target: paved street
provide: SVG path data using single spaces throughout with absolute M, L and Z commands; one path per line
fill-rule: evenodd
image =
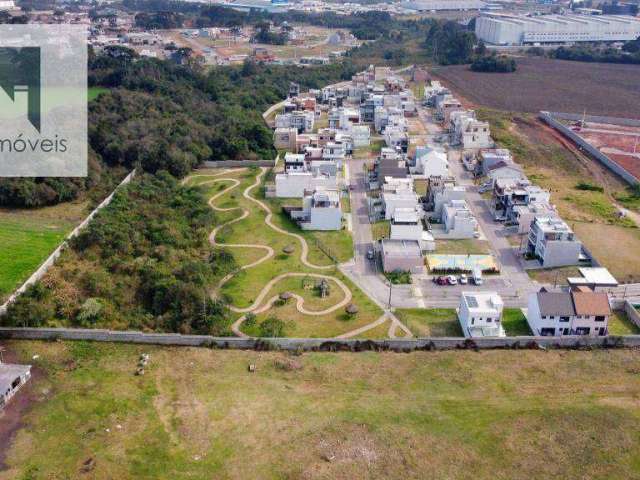
M 503 298 L 508 307 L 525 307 L 529 293 L 537 291 L 542 286 L 530 278 L 517 257 L 514 249 L 505 235 L 503 225 L 494 221 L 486 201 L 481 197 L 470 173 L 464 170 L 456 150 L 452 149 L 451 171 L 460 184 L 467 187 L 466 200 L 477 219 L 483 236 L 488 240 L 501 269 L 501 275 L 485 276 L 483 286 L 468 285 L 446 286 L 436 285 L 429 274 L 413 275 L 413 285 L 398 285 L 390 287 L 382 275 L 376 269 L 376 264 L 366 258 L 367 251 L 373 247 L 367 204 L 367 189 L 364 172 L 364 166 L 373 160 L 363 159 L 353 159 L 349 161 L 349 176 L 347 180 L 351 187 L 352 223 L 355 254 L 354 261 L 342 266 L 342 270 L 383 308 L 389 307 L 389 300 L 393 308 L 452 308 L 458 306 L 461 292 L 467 290 L 496 290 Z M 442 128 L 434 122 L 429 109 L 419 108 L 418 113 L 427 133 L 419 138 L 431 143 L 435 137 L 442 134 Z

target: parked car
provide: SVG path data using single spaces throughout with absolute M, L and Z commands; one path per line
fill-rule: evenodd
M 434 281 L 439 285 L 448 285 L 448 281 L 447 277 L 443 276 L 438 276 L 440 277 L 434 277 Z
M 473 283 L 478 286 L 483 284 L 482 271 L 478 268 L 474 269 L 472 280 L 473 278 Z
M 458 280 L 455 275 L 450 275 L 447 277 L 447 281 L 449 285 L 456 285 L 458 284 Z
M 461 285 L 467 285 L 469 280 L 468 279 L 467 275 L 463 274 L 461 274 L 458 280 Z

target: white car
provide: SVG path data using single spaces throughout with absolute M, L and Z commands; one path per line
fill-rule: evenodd
M 450 285 L 457 285 L 458 283 L 458 281 L 456 277 L 457 276 L 451 275 L 447 277 L 448 283 Z
M 463 285 L 467 285 L 469 281 L 467 276 L 465 274 L 461 274 L 463 275 L 460 275 L 459 280 L 458 278 L 460 284 Z

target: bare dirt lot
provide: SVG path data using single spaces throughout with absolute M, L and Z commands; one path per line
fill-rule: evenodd
M 588 63 L 537 58 L 519 58 L 518 69 L 514 74 L 502 74 L 473 72 L 465 65 L 434 68 L 432 74 L 471 102 L 480 105 L 507 111 L 536 112 L 544 110 L 574 113 L 582 113 L 586 110 L 586 114 L 640 119 L 640 65 L 631 65 Z
M 640 127 L 622 126 L 618 125 L 587 122 L 583 128 L 576 132 L 584 139 L 635 176 L 640 178 Z

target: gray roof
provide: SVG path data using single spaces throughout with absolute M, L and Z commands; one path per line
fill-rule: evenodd
M 541 316 L 571 316 L 575 315 L 575 311 L 572 299 L 570 293 L 566 292 L 549 292 L 545 291 L 537 293 L 537 298 L 540 310 Z

